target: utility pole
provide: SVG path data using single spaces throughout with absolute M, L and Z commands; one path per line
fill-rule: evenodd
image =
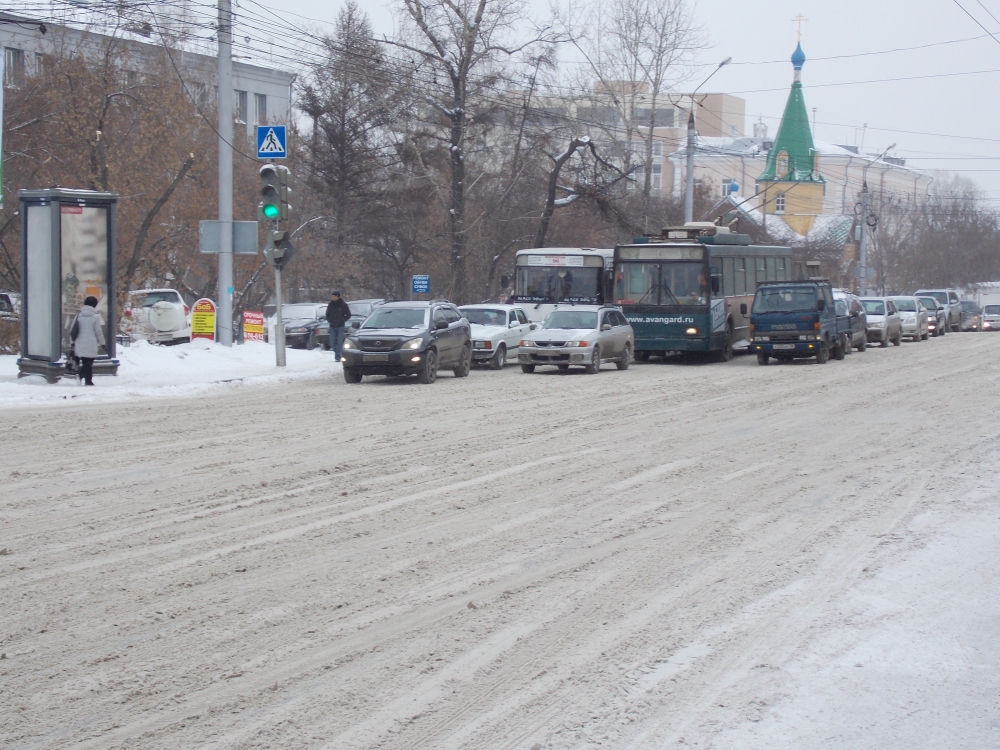
M 218 321 L 219 343 L 231 347 L 233 342 L 233 316 L 232 305 L 233 285 L 232 230 L 233 208 L 233 122 L 232 107 L 233 103 L 232 74 L 232 15 L 231 0 L 218 0 L 218 144 L 219 148 L 218 177 L 219 233 L 220 238 L 218 280 Z
M 885 157 L 888 152 L 896 147 L 895 142 L 865 167 L 863 171 L 863 184 L 861 196 L 860 226 L 861 234 L 859 246 L 859 272 L 861 277 L 859 286 L 859 290 L 862 296 L 867 296 L 868 290 L 867 239 L 869 226 L 875 226 L 869 223 L 869 193 L 866 175 L 871 165 Z
M 694 158 L 696 146 L 696 139 L 697 135 L 694 110 L 697 105 L 695 96 L 700 88 L 720 69 L 731 62 L 733 58 L 729 57 L 720 63 L 717 68 L 691 93 L 691 107 L 689 113 L 687 133 L 685 199 L 685 223 L 693 221 Z
M 687 128 L 686 161 L 686 171 L 684 217 L 685 224 L 693 221 L 693 199 L 694 177 L 694 161 L 697 133 L 695 123 L 694 109 L 696 105 L 692 94 L 692 104 L 689 113 Z

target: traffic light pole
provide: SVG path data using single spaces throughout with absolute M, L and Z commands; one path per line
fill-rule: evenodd
M 218 257 L 218 341 L 225 346 L 233 346 L 233 333 L 232 291 L 233 287 L 232 227 L 233 209 L 233 124 L 232 107 L 233 103 L 232 74 L 232 17 L 231 0 L 219 0 L 218 7 L 218 142 L 219 148 L 218 171 L 219 236 L 220 242 Z
M 281 367 L 286 367 L 285 331 L 282 314 L 282 291 L 281 270 L 280 266 L 275 265 L 275 291 L 276 309 L 275 340 L 276 366 Z

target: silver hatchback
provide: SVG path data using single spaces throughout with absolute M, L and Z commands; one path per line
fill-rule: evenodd
M 619 370 L 627 370 L 634 354 L 634 333 L 631 326 L 619 310 L 595 305 L 566 305 L 558 307 L 549 314 L 540 326 L 520 340 L 518 350 L 518 361 L 524 373 L 532 373 L 537 366 L 547 365 L 566 370 L 571 366 L 582 366 L 588 374 L 598 373 L 602 362 L 615 362 Z
M 865 310 L 867 318 L 867 339 L 869 343 L 877 343 L 883 348 L 888 347 L 890 342 L 897 347 L 901 344 L 903 333 L 900 315 L 891 299 L 887 298 L 864 298 L 860 300 Z

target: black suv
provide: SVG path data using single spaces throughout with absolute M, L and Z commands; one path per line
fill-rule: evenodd
M 422 383 L 434 383 L 439 368 L 451 367 L 456 377 L 466 377 L 470 371 L 472 356 L 471 327 L 456 306 L 443 299 L 427 302 L 390 302 L 377 306 L 363 323 L 352 322 L 350 332 L 343 346 L 343 372 L 347 383 L 359 383 L 364 375 L 389 375 L 394 376 L 415 374 Z

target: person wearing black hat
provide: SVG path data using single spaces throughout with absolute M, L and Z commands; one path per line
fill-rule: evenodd
M 327 307 L 326 318 L 329 324 L 329 338 L 330 348 L 334 353 L 335 361 L 341 361 L 342 348 L 346 333 L 345 325 L 352 315 L 349 306 L 342 298 L 339 290 L 334 290 L 331 294 L 331 300 Z
M 98 302 L 97 298 L 93 296 L 87 296 L 73 326 L 73 334 L 74 355 L 79 358 L 81 363 L 79 373 L 86 386 L 93 386 L 92 373 L 93 361 L 100 355 L 99 348 L 106 345 L 101 317 L 96 309 Z

